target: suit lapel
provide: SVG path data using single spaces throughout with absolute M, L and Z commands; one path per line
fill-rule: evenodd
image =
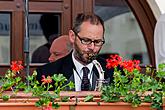
M 66 56 L 65 62 L 63 62 L 62 69 L 61 70 L 67 79 L 68 79 L 72 76 L 70 75 L 73 75 L 73 71 L 74 65 L 72 58 L 72 51 L 70 54 Z
M 64 63 L 63 64 L 62 71 L 64 75 L 68 80 L 67 82 L 68 84 L 71 80 L 74 84 L 75 83 L 74 78 L 73 70 L 74 66 L 74 64 L 72 58 L 72 52 L 70 52 L 70 54 L 66 56 L 66 59 Z M 76 88 L 72 89 L 75 90 L 75 89 Z

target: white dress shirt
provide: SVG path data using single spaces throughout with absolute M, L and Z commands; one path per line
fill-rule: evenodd
M 72 56 L 73 62 L 75 66 L 76 70 L 74 68 L 73 71 L 74 75 L 75 87 L 75 91 L 81 91 L 81 84 L 83 76 L 83 72 L 82 68 L 85 66 L 83 65 L 75 59 L 73 54 L 72 52 Z M 91 87 L 92 85 L 92 79 L 93 71 L 92 73 L 93 63 L 89 63 L 88 65 L 85 65 L 86 68 L 87 66 L 90 71 L 90 74 L 89 72 L 88 77 L 90 81 Z

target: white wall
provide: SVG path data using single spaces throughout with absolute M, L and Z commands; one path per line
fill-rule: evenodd
M 155 0 L 161 12 L 161 14 L 165 13 L 165 0 Z
M 105 40 L 106 42 L 101 52 L 104 53 L 119 53 L 125 59 L 131 59 L 131 58 L 133 54 L 142 53 L 146 54 L 147 52 L 147 50 L 143 35 L 139 26 L 139 25 L 136 20 L 134 16 L 131 12 L 127 12 L 129 13 L 122 14 L 106 21 L 105 24 L 105 30 L 106 28 L 105 35 Z M 145 62 L 148 63 L 150 62 Z M 146 59 L 148 59 L 147 57 Z

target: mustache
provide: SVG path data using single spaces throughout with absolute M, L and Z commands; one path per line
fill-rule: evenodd
M 89 52 L 88 57 L 90 60 L 95 60 L 97 57 L 97 55 L 93 53 L 90 53 Z

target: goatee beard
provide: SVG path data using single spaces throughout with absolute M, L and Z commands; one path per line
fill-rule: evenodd
M 87 53 L 87 56 L 86 60 L 83 58 L 84 54 L 79 52 L 75 52 L 75 58 L 79 61 L 85 65 L 91 63 L 95 58 L 96 60 L 96 55 L 92 53 L 88 53 L 90 54 Z
M 88 54 L 89 59 L 91 60 L 95 60 L 96 59 L 96 55 L 92 53 Z

